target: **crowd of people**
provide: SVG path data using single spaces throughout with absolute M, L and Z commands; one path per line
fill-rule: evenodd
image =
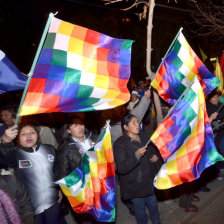
M 122 198 L 133 213 L 138 224 L 147 224 L 149 219 L 154 224 L 161 224 L 157 199 L 153 183 L 154 177 L 162 165 L 163 161 L 157 148 L 151 143 L 145 146 L 150 137 L 144 126 L 144 116 L 149 117 L 149 112 L 151 100 L 151 93 L 148 89 L 148 83 L 141 81 L 130 88 L 131 98 L 127 104 L 108 110 L 91 113 L 70 113 L 64 114 L 58 113 L 24 116 L 19 121 L 18 127 L 14 127 L 17 110 L 17 106 L 3 105 L 0 109 L 1 124 L 0 129 L 0 166 L 1 170 L 0 181 L 0 223 L 33 223 L 38 224 L 65 223 L 62 201 L 63 195 L 55 181 L 65 177 L 81 164 L 82 158 L 86 151 L 93 146 L 99 134 L 100 129 L 109 118 L 111 122 L 111 133 L 117 178 L 117 182 L 120 186 Z M 207 112 L 215 134 L 215 142 L 219 152 L 224 156 L 224 139 L 223 134 L 224 128 L 222 106 L 222 96 L 215 90 L 206 100 Z M 202 178 L 189 184 L 182 184 L 179 189 L 180 197 L 180 207 L 187 212 L 197 212 L 198 207 L 191 203 L 200 200 L 196 194 L 197 189 L 206 189 L 206 178 Z M 92 223 L 91 217 L 78 215 L 79 223 Z M 215 165 L 217 173 L 222 172 L 223 166 L 222 162 Z M 146 207 L 149 212 L 149 218 L 146 211 Z M 163 107 L 167 109 L 167 104 Z

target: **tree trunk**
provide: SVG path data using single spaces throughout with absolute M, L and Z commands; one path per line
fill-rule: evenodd
M 148 75 L 147 79 L 153 80 L 155 75 L 155 73 L 152 73 L 151 68 L 151 55 L 152 47 L 151 49 L 152 34 L 152 30 L 153 24 L 152 26 L 154 8 L 155 6 L 155 0 L 150 0 L 148 16 L 147 33 L 147 42 L 146 59 L 146 70 L 148 74 Z M 153 91 L 154 103 L 155 103 L 157 120 L 157 125 L 162 122 L 163 119 L 161 106 L 160 99 L 157 93 L 158 92 Z

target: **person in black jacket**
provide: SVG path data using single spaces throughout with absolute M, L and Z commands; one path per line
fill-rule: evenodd
M 84 155 L 85 151 L 92 147 L 93 146 L 93 142 L 90 138 L 90 136 L 86 137 L 85 134 L 85 126 L 83 121 L 78 117 L 72 117 L 64 126 L 64 135 L 60 144 L 59 144 L 56 158 L 57 170 L 58 174 L 57 179 L 60 179 L 65 177 L 66 176 L 78 167 L 81 166 L 82 156 Z
M 139 123 L 136 117 L 132 114 L 128 114 L 123 118 L 121 123 L 124 134 L 115 141 L 114 146 L 114 153 L 115 161 L 120 182 L 121 193 L 121 197 L 125 200 L 131 200 L 133 204 L 136 220 L 138 224 L 148 224 L 148 217 L 146 213 L 146 205 L 149 211 L 150 217 L 153 224 L 157 224 L 160 223 L 160 218 L 157 200 L 153 190 L 153 182 L 155 175 L 158 171 L 161 165 L 161 158 L 159 154 L 153 146 L 147 147 L 145 145 L 149 137 L 144 135 L 139 129 Z

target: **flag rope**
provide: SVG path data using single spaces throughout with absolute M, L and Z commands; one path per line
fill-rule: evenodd
M 29 84 L 35 67 L 41 51 L 43 45 L 49 28 L 51 21 L 54 16 L 54 14 L 52 13 L 50 13 L 48 19 L 46 23 L 45 28 L 40 41 L 35 57 L 33 63 L 31 67 L 31 69 L 28 75 L 28 77 L 25 88 L 24 89 L 22 97 L 20 103 L 18 111 L 16 116 L 16 120 L 14 125 L 17 126 L 19 118 L 19 114 L 25 98 L 27 90 L 28 90 Z

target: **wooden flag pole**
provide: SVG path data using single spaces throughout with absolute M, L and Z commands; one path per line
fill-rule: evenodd
M 162 59 L 160 65 L 159 65 L 155 74 L 157 74 L 164 60 L 170 51 L 170 50 L 173 46 L 180 33 L 183 29 L 182 27 L 181 27 L 173 40 L 168 49 L 166 52 L 166 53 Z M 150 85 L 149 90 L 151 90 L 151 84 Z M 154 80 L 150 81 L 152 82 Z
M 54 16 L 54 14 L 52 13 L 50 13 L 43 33 L 37 50 L 33 63 L 31 67 L 31 69 L 28 75 L 28 79 L 27 80 L 26 85 L 23 92 L 19 107 L 16 117 L 16 120 L 14 125 L 17 126 L 19 118 L 19 114 L 25 98 L 29 85 L 35 67 L 40 54 L 42 48 L 48 31 L 51 21 Z
M 186 94 L 189 90 L 195 79 L 197 79 L 197 75 L 196 75 L 189 85 L 181 95 L 176 102 L 168 112 L 164 119 L 163 118 L 163 122 L 173 110 L 175 107 L 183 97 L 183 96 L 187 95 Z M 148 146 L 151 141 L 151 136 L 150 139 L 148 141 L 145 146 Z

